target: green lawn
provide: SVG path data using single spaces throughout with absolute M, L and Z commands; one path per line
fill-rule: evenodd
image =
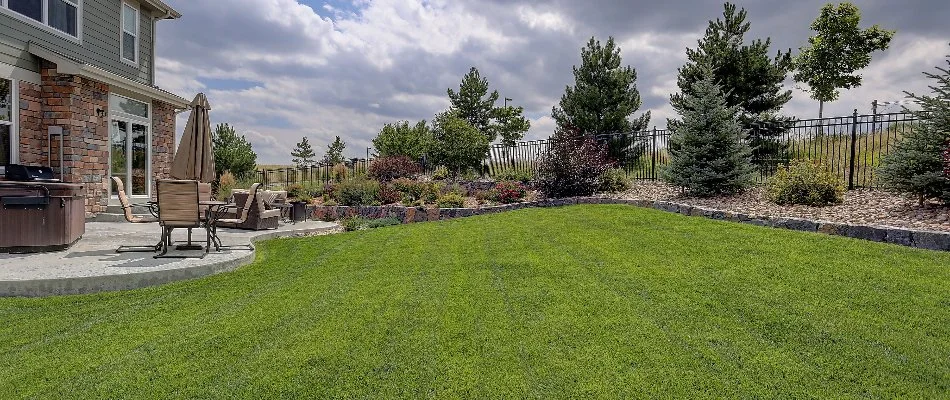
M 707 220 L 618 205 L 527 210 L 437 223 L 408 225 L 315 238 L 276 240 L 260 245 L 257 263 L 232 273 L 130 292 L 42 299 L 0 299 L 0 392 L 4 398 L 193 398 L 352 397 L 356 398 L 769 397 L 860 397 L 947 398 L 950 377 L 950 255 L 862 241 Z

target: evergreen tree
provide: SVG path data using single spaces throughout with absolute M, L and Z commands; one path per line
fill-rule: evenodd
M 504 143 L 512 143 L 521 139 L 530 128 L 530 122 L 523 115 L 523 107 L 515 107 L 511 106 L 495 107 L 499 99 L 499 94 L 497 90 L 489 92 L 489 84 L 486 78 L 482 77 L 476 67 L 472 67 L 461 81 L 458 92 L 453 91 L 450 87 L 447 91 L 451 104 L 451 110 L 460 118 L 465 120 L 472 126 L 485 135 L 489 142 L 494 142 L 500 135 Z
M 372 142 L 379 156 L 383 157 L 394 156 L 406 156 L 414 160 L 418 161 L 426 154 L 431 138 L 431 131 L 424 119 L 411 127 L 408 121 L 401 121 L 394 123 L 385 125 L 378 135 Z
M 702 80 L 695 82 L 690 90 L 674 108 L 682 116 L 682 120 L 669 120 L 668 127 L 671 132 L 668 144 L 671 163 L 661 171 L 663 179 L 692 195 L 707 196 L 736 193 L 749 186 L 753 180 L 753 167 L 751 163 L 751 151 L 744 131 L 740 123 L 738 107 L 729 107 L 726 102 L 725 95 L 715 82 L 710 70 Z
M 328 164 L 333 165 L 341 163 L 345 161 L 343 154 L 346 144 L 341 140 L 340 136 L 336 136 L 334 142 L 328 145 L 328 149 L 324 158 L 324 162 Z
M 292 160 L 297 167 L 300 168 L 314 164 L 315 153 L 306 136 L 304 136 L 301 142 L 298 142 L 291 153 Z
M 822 7 L 819 16 L 810 26 L 816 34 L 808 39 L 808 46 L 800 49 L 800 53 L 794 60 L 795 71 L 794 80 L 808 85 L 811 98 L 819 101 L 819 119 L 823 114 L 823 103 L 838 100 L 840 88 L 847 89 L 859 87 L 862 83 L 862 77 L 854 72 L 868 66 L 871 60 L 871 52 L 887 50 L 895 31 L 883 30 L 876 25 L 863 30 L 858 27 L 861 17 L 859 8 L 847 1 L 836 6 L 830 3 Z
M 703 71 L 711 70 L 715 81 L 724 92 L 727 106 L 739 108 L 740 123 L 748 133 L 750 145 L 753 149 L 753 162 L 764 167 L 774 167 L 787 157 L 787 144 L 780 141 L 781 136 L 787 131 L 791 119 L 780 115 L 782 107 L 792 98 L 792 90 L 783 90 L 783 82 L 792 67 L 791 50 L 784 52 L 778 51 L 773 59 L 769 54 L 772 39 L 756 39 L 747 44 L 744 37 L 750 28 L 750 23 L 746 21 L 747 13 L 745 9 L 737 9 L 735 4 L 725 3 L 722 19 L 710 20 L 704 36 L 698 43 L 696 49 L 687 49 L 687 63 L 679 69 L 677 83 L 681 93 L 671 95 L 671 103 L 682 106 L 685 94 L 691 94 L 692 84 L 702 79 Z
M 573 68 L 575 82 L 573 87 L 567 86 L 558 106 L 552 108 L 552 115 L 561 131 L 576 131 L 583 135 L 591 135 L 608 144 L 608 152 L 612 158 L 623 163 L 634 163 L 643 150 L 637 135 L 621 135 L 607 136 L 613 134 L 644 131 L 649 123 L 650 113 L 631 119 L 641 105 L 641 98 L 636 86 L 637 72 L 630 66 L 622 66 L 621 50 L 611 36 L 604 45 L 592 37 L 581 51 L 581 65 Z
M 892 190 L 914 194 L 922 205 L 926 199 L 936 198 L 950 205 L 950 68 L 946 69 L 937 67 L 937 73 L 924 73 L 928 77 L 938 82 L 932 87 L 932 96 L 907 94 L 919 104 L 921 109 L 912 113 L 921 121 L 919 126 L 904 135 L 890 154 L 884 157 L 878 171 L 879 177 L 884 185 Z M 946 63 L 950 66 L 950 55 Z
M 216 175 L 219 176 L 225 171 L 229 171 L 235 176 L 239 178 L 247 177 L 256 170 L 256 154 L 253 150 L 251 143 L 242 135 L 237 134 L 236 130 L 227 123 L 217 125 L 212 135 L 212 142 L 215 165 Z
M 455 175 L 471 169 L 478 169 L 484 160 L 490 145 L 488 138 L 466 120 L 457 115 L 453 109 L 435 116 L 433 134 L 430 152 L 430 156 L 435 164 L 444 166 Z

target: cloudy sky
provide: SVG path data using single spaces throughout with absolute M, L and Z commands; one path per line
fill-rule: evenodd
M 188 98 L 205 91 L 211 102 L 213 123 L 229 122 L 250 139 L 262 163 L 289 164 L 291 147 L 306 134 L 321 154 L 336 134 L 346 140 L 348 157 L 365 156 L 366 148 L 385 122 L 426 119 L 449 106 L 445 89 L 455 86 L 472 65 L 478 67 L 494 89 L 524 107 L 533 125 L 527 139 L 546 138 L 555 129 L 549 113 L 573 78 L 571 68 L 579 62 L 579 50 L 591 35 L 603 40 L 613 35 L 621 45 L 623 60 L 637 69 L 643 108 L 654 112 L 651 124 L 663 128 L 672 112 L 667 96 L 675 90 L 676 69 L 685 61 L 685 48 L 694 47 L 710 20 L 722 14 L 722 4 L 716 1 L 554 0 L 165 0 L 184 15 L 181 19 L 161 22 L 158 28 L 158 85 Z M 858 0 L 865 27 L 874 24 L 898 31 L 889 51 L 875 54 L 871 66 L 864 71 L 864 87 L 843 93 L 841 100 L 826 106 L 826 115 L 845 115 L 855 108 L 869 114 L 871 100 L 902 100 L 904 90 L 923 91 L 929 83 L 920 72 L 933 70 L 950 51 L 950 28 L 944 18 L 950 14 L 950 0 Z M 752 27 L 747 39 L 771 37 L 774 49 L 798 49 L 810 35 L 809 26 L 824 1 L 753 0 L 737 2 L 748 10 Z M 817 116 L 818 104 L 796 89 L 784 113 L 804 118 Z

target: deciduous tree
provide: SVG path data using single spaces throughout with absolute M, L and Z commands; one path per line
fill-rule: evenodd
M 866 67 L 871 63 L 871 53 L 886 50 L 895 32 L 882 29 L 877 25 L 864 29 L 859 28 L 861 16 L 858 7 L 851 3 L 845 2 L 837 5 L 829 4 L 822 7 L 819 16 L 810 26 L 816 34 L 808 39 L 808 45 L 800 49 L 800 53 L 794 60 L 795 72 L 794 79 L 798 82 L 807 84 L 810 97 L 819 102 L 819 118 L 823 117 L 823 103 L 837 100 L 840 95 L 839 89 L 849 89 L 861 86 L 863 77 L 855 72 Z

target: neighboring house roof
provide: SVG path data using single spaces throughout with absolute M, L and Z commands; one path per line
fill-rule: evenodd
M 181 17 L 181 14 L 166 4 L 161 0 L 143 0 L 142 2 L 162 13 L 166 14 L 165 15 L 164 19 L 177 19 Z
M 191 105 L 189 101 L 177 95 L 154 86 L 146 85 L 118 75 L 98 67 L 75 60 L 51 50 L 31 41 L 28 45 L 28 52 L 38 57 L 57 64 L 57 72 L 64 74 L 82 76 L 93 80 L 112 85 L 168 103 L 179 109 L 187 109 Z

